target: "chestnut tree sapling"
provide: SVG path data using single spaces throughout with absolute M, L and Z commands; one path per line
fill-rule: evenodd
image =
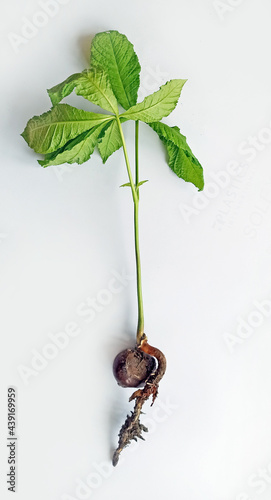
M 159 383 L 166 370 L 166 358 L 160 350 L 149 345 L 144 329 L 144 318 L 142 292 L 138 221 L 139 197 L 139 189 L 147 180 L 139 181 L 139 122 L 146 124 L 157 134 L 166 148 L 168 165 L 177 176 L 185 181 L 193 183 L 199 190 L 203 189 L 204 184 L 202 167 L 188 145 L 185 137 L 177 126 L 172 127 L 160 121 L 171 113 L 176 106 L 186 79 L 174 79 L 167 82 L 141 102 L 137 104 L 137 96 L 140 83 L 140 63 L 132 45 L 126 36 L 116 31 L 106 31 L 96 35 L 91 43 L 90 67 L 80 73 L 73 74 L 64 81 L 48 90 L 52 105 L 50 110 L 39 116 L 35 116 L 29 120 L 22 135 L 30 147 L 45 157 L 38 162 L 44 167 L 69 163 L 81 164 L 89 160 L 96 146 L 104 164 L 118 148 L 123 148 L 124 157 L 129 181 L 121 186 L 130 187 L 134 206 L 134 228 L 137 283 L 138 321 L 135 346 L 118 354 L 113 362 L 113 371 L 116 379 L 120 386 L 137 388 L 128 401 L 135 400 L 134 410 L 127 417 L 119 433 L 119 442 L 113 456 L 113 465 L 117 464 L 120 452 L 134 439 L 143 438 L 142 433 L 148 429 L 139 422 L 143 404 L 152 396 L 152 404 L 157 396 Z M 122 126 L 128 120 L 135 121 L 135 162 L 133 175 Z M 60 102 L 73 92 L 101 108 L 104 112 L 98 113 L 82 110 Z

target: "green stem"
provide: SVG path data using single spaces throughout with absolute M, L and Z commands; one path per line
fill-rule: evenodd
M 135 178 L 136 186 L 137 186 L 139 182 L 139 161 L 138 154 L 139 148 L 138 150 L 139 136 L 139 123 L 137 120 L 135 123 L 135 162 L 136 180 Z M 139 190 L 138 193 L 139 195 Z
M 134 204 L 138 203 L 138 198 L 136 190 L 132 176 L 131 171 L 126 144 L 120 120 L 118 115 L 116 115 L 116 118 L 121 138 L 122 142 L 125 159 L 128 175 L 132 191 L 132 193 Z
M 137 280 L 137 288 L 138 310 L 138 316 L 137 339 L 137 345 L 140 345 L 144 332 L 144 320 L 143 301 L 142 290 L 141 269 L 141 265 L 139 245 L 138 219 L 138 207 L 139 203 L 137 202 L 134 206 L 134 223 L 135 245 L 136 262 Z
M 117 121 L 122 142 L 125 160 L 132 193 L 134 204 L 134 225 L 135 247 L 136 264 L 137 284 L 138 315 L 137 337 L 137 345 L 140 345 L 144 332 L 144 320 L 143 301 L 142 292 L 141 269 L 141 265 L 139 245 L 138 215 L 139 202 L 138 183 L 138 122 L 136 122 L 135 136 L 136 180 L 136 185 L 135 185 L 132 177 L 129 159 L 125 140 L 123 132 L 120 121 L 118 116 L 115 117 Z
M 141 267 L 141 263 L 139 245 L 138 215 L 139 201 L 139 189 L 138 185 L 139 181 L 139 151 L 138 147 L 139 141 L 139 123 L 137 120 L 135 123 L 135 168 L 136 188 L 138 200 L 134 207 L 134 221 L 135 243 L 136 262 L 137 278 L 137 287 L 138 309 L 138 317 L 137 340 L 137 344 L 140 345 L 144 332 L 144 320 L 143 299 L 142 290 Z

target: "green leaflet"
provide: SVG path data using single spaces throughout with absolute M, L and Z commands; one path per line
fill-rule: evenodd
M 104 164 L 110 155 L 111 155 L 121 147 L 122 147 L 122 142 L 118 126 L 116 119 L 114 119 L 108 127 L 105 132 L 101 140 L 98 144 L 98 148 Z
M 30 147 L 38 153 L 44 154 L 53 152 L 65 145 L 69 140 L 99 124 L 104 123 L 112 119 L 111 115 L 98 114 L 81 110 L 65 104 L 58 104 L 49 111 L 39 116 L 35 116 L 29 120 L 22 135 Z
M 137 185 L 137 187 L 139 187 L 145 183 L 149 181 L 147 180 L 142 180 L 144 181 L 140 181 Z
M 124 119 L 140 120 L 147 123 L 158 121 L 167 116 L 174 110 L 179 99 L 182 88 L 187 80 L 176 79 L 168 82 L 165 85 L 161 86 L 159 90 L 145 98 L 142 102 L 137 104 L 129 109 L 124 113 L 119 115 Z
M 190 155 L 186 151 L 179 148 L 169 141 L 166 145 L 169 156 L 169 165 L 171 169 L 175 172 L 177 176 L 181 178 L 187 182 L 191 182 L 197 187 L 199 191 L 202 191 L 204 186 L 203 171 L 201 166 L 199 162 L 192 159 Z
M 137 96 L 140 80 L 139 76 L 141 68 L 137 56 L 134 51 L 133 46 L 128 40 L 126 36 L 116 31 L 99 32 L 93 39 L 91 47 L 91 67 L 103 68 L 106 72 L 108 76 L 114 93 L 118 101 L 125 110 L 136 104 L 137 100 Z
M 149 181 L 147 180 L 142 180 L 144 181 L 140 181 L 136 186 L 136 188 L 140 187 L 142 185 L 147 182 Z M 131 183 L 129 182 L 130 183 L 126 183 L 120 186 L 121 187 L 131 187 Z
M 192 152 L 186 141 L 186 137 L 181 134 L 178 127 L 170 127 L 167 125 L 160 122 L 155 123 L 150 123 L 149 125 L 158 135 L 165 145 L 169 156 L 168 163 L 170 167 L 177 176 L 188 182 L 192 183 L 201 191 L 204 186 L 203 169 L 199 162 Z
M 65 80 L 59 84 L 47 90 L 53 106 L 54 106 L 59 103 L 62 99 L 70 94 L 74 89 L 76 85 L 77 80 L 81 75 L 81 73 L 77 73 L 72 75 Z
M 106 73 L 100 69 L 94 68 L 82 73 L 76 81 L 75 84 L 76 88 L 75 90 L 77 95 L 83 96 L 85 98 L 104 109 L 115 114 L 118 114 L 118 107 L 116 98 L 113 92 L 109 81 Z
M 85 162 L 89 159 L 95 148 L 101 136 L 103 136 L 105 130 L 108 126 L 108 121 L 106 124 L 102 124 L 94 127 L 90 130 L 84 132 L 75 138 L 70 141 L 61 148 L 54 152 L 46 154 L 44 160 L 38 160 L 38 162 L 41 166 L 46 167 L 54 165 L 59 165 L 65 163 L 70 163 L 68 164 L 76 163 L 81 164 Z
M 116 98 L 113 92 L 107 75 L 102 69 L 92 68 L 92 69 L 83 71 L 82 73 L 77 73 L 71 76 L 61 83 L 48 90 L 47 91 L 54 106 L 58 104 L 63 98 L 67 96 L 75 89 L 77 95 L 82 96 L 91 102 L 112 113 L 118 113 L 118 107 Z
M 183 149 L 187 149 L 188 151 L 192 153 L 192 152 L 186 141 L 186 137 L 180 133 L 180 131 L 179 127 L 175 126 L 171 127 L 161 122 L 155 122 L 153 123 L 149 123 L 149 125 L 159 136 L 161 140 L 164 139 L 172 142 L 177 146 Z

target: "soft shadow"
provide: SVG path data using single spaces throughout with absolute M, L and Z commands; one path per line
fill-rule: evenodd
M 92 41 L 95 35 L 95 33 L 91 34 L 85 35 L 81 35 L 78 39 L 78 45 L 80 49 L 82 55 L 85 62 L 87 62 L 87 63 L 89 67 L 90 59 L 90 49 Z

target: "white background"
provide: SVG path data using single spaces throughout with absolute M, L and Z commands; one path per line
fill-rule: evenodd
M 72 0 L 48 2 L 14 0 L 1 5 L 2 38 L 1 87 L 1 175 L 0 198 L 1 410 L 0 414 L 1 454 L 0 464 L 1 498 L 10 498 L 6 484 L 7 462 L 7 386 L 17 387 L 17 499 L 22 500 L 59 500 L 123 498 L 142 498 L 200 500 L 268 500 L 271 494 L 271 397 L 271 342 L 270 338 L 271 272 L 271 174 L 270 167 L 271 135 L 270 2 L 249 0 L 117 1 Z M 104 166 L 97 153 L 83 166 L 42 169 L 20 135 L 28 119 L 49 109 L 50 103 L 45 90 L 87 66 L 90 41 L 95 33 L 115 28 L 132 40 L 142 66 L 140 98 L 156 90 L 169 78 L 188 78 L 177 109 L 164 122 L 179 126 L 205 170 L 206 191 L 197 195 L 197 188 L 178 179 L 168 168 L 162 144 L 149 127 L 140 125 L 140 159 L 141 179 L 150 179 L 141 189 L 140 226 L 146 331 L 150 342 L 165 352 L 169 367 L 160 387 L 159 399 L 141 420 L 150 427 L 146 440 L 126 450 L 118 467 L 113 469 L 110 461 L 120 427 L 132 406 L 127 402 L 131 391 L 119 388 L 110 373 L 113 359 L 120 349 L 133 345 L 137 318 L 135 279 L 129 279 L 91 319 L 86 304 L 87 297 L 102 300 L 115 272 L 135 276 L 132 221 L 132 199 L 128 188 L 118 189 L 127 179 L 122 151 L 115 153 Z M 41 369 L 23 380 L 18 371 L 23 366 L 33 370 L 33 351 L 42 353 L 51 341 L 49 336 L 68 329 L 74 321 L 78 334 Z M 133 152 L 133 125 L 127 124 L 124 129 L 132 159 Z M 90 110 L 83 98 L 71 96 L 66 102 Z M 239 175 L 224 175 L 233 161 Z M 222 171 L 224 187 L 213 176 Z M 51 16 L 44 12 L 50 2 Z

